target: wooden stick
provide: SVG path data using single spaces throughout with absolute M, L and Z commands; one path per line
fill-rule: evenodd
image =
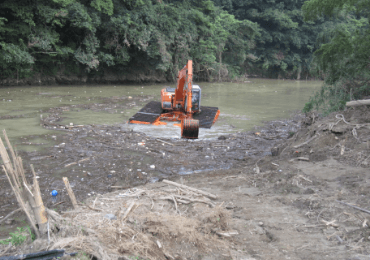
M 111 188 L 120 189 L 127 189 L 130 187 L 124 186 L 111 186 Z
M 9 218 L 16 213 L 22 210 L 23 209 L 19 208 L 15 210 L 10 213 L 2 219 L 0 220 L 0 224 L 5 221 L 5 220 Z
M 298 177 L 303 179 L 311 183 L 313 182 L 309 179 L 301 175 L 298 175 Z
M 59 202 L 51 205 L 54 206 L 55 206 L 65 203 L 65 201 L 63 201 Z
M 174 196 L 172 195 L 171 197 L 175 205 L 176 214 L 178 211 L 178 209 L 176 200 Z
M 164 141 L 160 139 L 155 139 L 158 141 L 169 145 L 174 146 L 174 144 Z
M 336 202 L 340 203 L 353 208 L 364 212 L 370 214 L 370 211 L 356 206 L 348 204 L 344 202 L 336 200 Z
M 218 196 L 201 190 L 190 187 L 185 185 L 179 184 L 178 183 L 167 180 L 163 180 L 163 182 L 174 186 L 189 190 L 194 192 L 197 193 L 204 195 L 213 199 L 217 199 L 218 197 Z
M 212 203 L 213 202 L 198 199 L 194 199 L 179 195 L 173 195 L 175 198 L 180 199 L 183 201 L 184 200 L 188 200 L 190 202 L 195 202 L 204 203 L 210 205 L 212 207 L 216 206 Z M 180 202 L 179 199 L 178 201 Z
M 239 233 L 235 230 L 230 230 L 232 231 L 221 232 L 217 232 L 215 233 L 221 236 L 227 237 L 231 237 L 233 235 L 238 235 Z
M 78 207 L 77 201 L 74 194 L 67 177 L 63 177 L 63 180 L 65 184 L 67 191 L 73 205 L 74 209 L 77 209 Z
M 71 163 L 70 163 L 64 166 L 64 167 L 68 167 L 74 165 L 78 164 L 76 163 L 78 162 L 73 162 Z
M 135 202 L 132 202 L 129 206 L 124 214 L 124 215 L 122 219 L 122 221 L 125 220 L 128 215 L 135 204 Z
M 346 106 L 348 107 L 352 107 L 366 105 L 370 105 L 370 99 L 366 99 L 368 100 L 359 100 L 346 102 Z
M 90 160 L 90 157 L 89 157 L 82 159 L 78 161 L 78 163 L 82 163 L 82 162 Z
M 307 144 L 319 136 L 317 133 L 316 135 L 315 135 L 305 142 L 298 145 L 292 147 L 296 149 L 297 148 L 301 148 L 299 147 L 303 146 Z
M 88 205 L 87 204 L 88 208 L 90 208 L 92 210 L 100 212 L 103 210 L 95 208 Z

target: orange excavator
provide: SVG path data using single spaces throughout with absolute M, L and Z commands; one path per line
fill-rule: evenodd
M 200 106 L 201 98 L 201 88 L 197 85 L 193 85 L 192 79 L 193 75 L 192 65 L 192 61 L 188 60 L 187 65 L 181 70 L 179 72 L 177 79 L 177 89 L 168 87 L 161 90 L 161 102 L 151 101 L 133 116 L 129 120 L 129 122 L 135 124 L 142 124 L 165 125 L 166 123 L 160 120 L 175 121 L 181 121 L 181 138 L 197 139 L 199 134 L 199 127 L 210 128 L 218 118 L 220 111 L 217 107 L 208 107 Z

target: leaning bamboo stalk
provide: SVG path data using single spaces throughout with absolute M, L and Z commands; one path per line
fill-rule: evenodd
M 31 168 L 33 175 L 33 188 L 35 207 L 33 208 L 36 220 L 42 233 L 46 233 L 48 220 L 47 215 L 44 204 L 42 199 L 39 185 L 36 174 L 34 170 L 33 166 L 31 163 Z
M 63 177 L 63 180 L 65 184 L 67 191 L 73 205 L 74 209 L 77 209 L 78 207 L 77 201 L 74 194 L 69 182 L 68 178 L 67 177 Z
M 14 170 L 11 161 L 7 152 L 4 144 L 1 138 L 0 139 L 0 153 L 1 157 L 3 160 L 4 166 L 11 177 L 13 181 L 13 184 L 18 187 L 22 187 L 21 186 L 18 179 L 16 177 L 14 173 Z
M 44 234 L 46 230 L 47 217 L 46 212 L 44 207 L 38 182 L 34 172 L 33 185 L 28 184 L 25 174 L 21 157 L 17 156 L 8 138 L 5 129 L 4 132 L 4 137 L 8 146 L 12 160 L 10 159 L 7 151 L 1 138 L 0 139 L 0 154 L 4 162 L 3 169 L 6 175 L 15 195 L 18 202 L 22 209 L 25 213 L 30 224 L 35 233 L 38 238 L 40 237 L 41 233 Z M 31 166 L 33 173 L 34 171 L 32 165 Z M 35 227 L 37 223 L 39 228 Z
M 27 183 L 24 173 L 24 171 L 21 158 L 17 156 L 12 146 L 6 133 L 5 129 L 4 128 L 3 133 L 4 137 L 10 151 L 13 161 L 14 168 L 14 172 L 16 173 L 19 180 L 22 179 L 23 183 Z
M 19 187 L 17 187 L 13 186 L 12 182 L 6 169 L 4 165 L 3 164 L 3 169 L 13 190 L 14 193 L 19 204 L 26 215 L 29 222 L 36 235 L 37 238 L 41 238 L 40 233 L 36 226 L 36 224 L 26 207 L 26 206 L 21 196 L 20 192 Z

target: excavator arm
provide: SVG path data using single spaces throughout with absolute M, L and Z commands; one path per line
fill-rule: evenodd
M 192 79 L 193 75 L 192 64 L 192 60 L 188 60 L 187 64 L 183 69 L 179 71 L 177 79 L 177 87 L 175 92 L 175 96 L 176 108 L 182 108 L 186 114 L 192 114 Z
M 210 128 L 217 119 L 220 112 L 217 107 L 202 107 L 202 113 L 200 105 L 201 97 L 201 90 L 199 86 L 193 84 L 193 71 L 192 60 L 188 60 L 187 64 L 178 72 L 177 83 L 176 89 L 168 87 L 161 90 L 161 101 L 159 107 L 158 102 L 153 101 L 149 103 L 138 112 L 134 116 L 130 118 L 130 123 L 159 125 L 166 124 L 160 120 L 177 121 L 181 121 L 181 137 L 194 139 L 198 138 L 199 130 L 199 126 L 203 127 Z

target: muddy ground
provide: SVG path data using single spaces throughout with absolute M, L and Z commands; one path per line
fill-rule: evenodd
M 217 204 L 229 213 L 228 230 L 236 230 L 238 234 L 225 239 L 229 250 L 197 253 L 181 253 L 185 248 L 178 248 L 178 259 L 370 259 L 370 215 L 360 209 L 370 210 L 369 196 L 370 192 L 370 109 L 366 107 L 350 108 L 341 113 L 335 113 L 323 118 L 317 114 L 297 115 L 290 119 L 270 122 L 253 131 L 233 134 L 212 140 L 202 140 L 158 139 L 130 130 L 126 123 L 110 126 L 63 126 L 58 123 L 63 116 L 63 112 L 72 109 L 90 109 L 103 110 L 128 108 L 135 101 L 122 98 L 115 98 L 101 104 L 65 107 L 51 109 L 41 123 L 46 127 L 66 132 L 65 135 L 44 136 L 57 144 L 53 147 L 39 152 L 21 153 L 27 173 L 32 162 L 40 178 L 41 188 L 46 206 L 60 213 L 72 208 L 67 194 L 63 187 L 62 176 L 68 176 L 78 201 L 86 203 L 100 194 L 123 191 L 130 187 L 159 189 L 164 186 L 162 179 L 168 179 L 218 195 Z M 3 216 L 17 208 L 16 201 L 3 175 L 0 179 L 0 215 Z M 2 224 L 0 237 L 6 237 L 9 229 L 22 225 L 21 216 Z M 56 201 L 52 201 L 50 193 L 54 188 L 60 192 Z M 186 205 L 179 205 L 179 211 L 185 210 Z M 347 205 L 355 205 L 357 209 Z

